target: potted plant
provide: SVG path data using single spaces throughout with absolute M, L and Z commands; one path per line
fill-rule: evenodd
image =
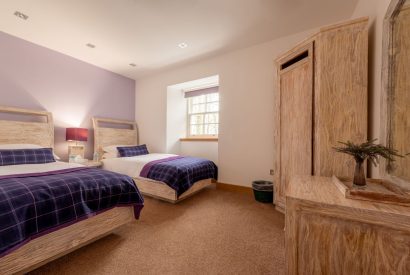
M 356 163 L 353 181 L 353 184 L 359 186 L 366 186 L 366 180 L 364 170 L 364 161 L 367 159 L 377 167 L 379 157 L 382 157 L 394 163 L 395 157 L 404 157 L 398 153 L 398 151 L 379 144 L 375 144 L 376 139 L 359 144 L 355 144 L 351 141 L 343 142 L 338 142 L 344 146 L 338 147 L 332 147 L 338 152 L 348 154 L 354 157 Z

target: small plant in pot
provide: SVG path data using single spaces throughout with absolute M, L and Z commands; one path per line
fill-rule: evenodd
M 338 147 L 333 148 L 338 152 L 344 153 L 353 156 L 356 162 L 355 171 L 354 173 L 353 184 L 359 186 L 366 186 L 366 180 L 364 170 L 364 161 L 367 159 L 377 167 L 379 157 L 384 158 L 394 163 L 395 157 L 404 157 L 398 153 L 398 151 L 379 144 L 375 144 L 376 139 L 359 144 L 355 144 L 351 141 L 343 142 L 338 142 L 344 146 Z

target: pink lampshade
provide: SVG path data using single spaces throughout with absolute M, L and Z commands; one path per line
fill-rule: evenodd
M 84 128 L 66 128 L 66 140 L 69 141 L 87 141 L 88 139 L 88 129 Z

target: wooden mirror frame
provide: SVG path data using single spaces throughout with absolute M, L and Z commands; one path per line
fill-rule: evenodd
M 381 96 L 380 143 L 389 146 L 391 143 L 391 110 L 393 82 L 392 73 L 393 73 L 392 69 L 395 61 L 393 51 L 394 48 L 393 33 L 394 22 L 406 0 L 391 0 L 391 1 L 384 18 L 383 27 L 382 64 L 382 85 Z M 402 178 L 390 174 L 388 170 L 388 161 L 382 158 L 381 157 L 379 167 L 380 175 L 382 178 L 393 182 L 407 189 L 410 189 L 410 182 Z

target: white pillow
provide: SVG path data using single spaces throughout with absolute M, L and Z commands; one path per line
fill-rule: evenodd
M 118 152 L 116 153 L 112 153 L 113 152 L 109 153 L 105 153 L 102 155 L 102 159 L 106 159 L 117 158 L 119 157 Z
M 3 149 L 35 149 L 44 148 L 44 146 L 42 146 L 34 144 L 0 144 L 0 150 Z M 54 157 L 56 160 L 60 160 L 60 157 L 53 153 Z

